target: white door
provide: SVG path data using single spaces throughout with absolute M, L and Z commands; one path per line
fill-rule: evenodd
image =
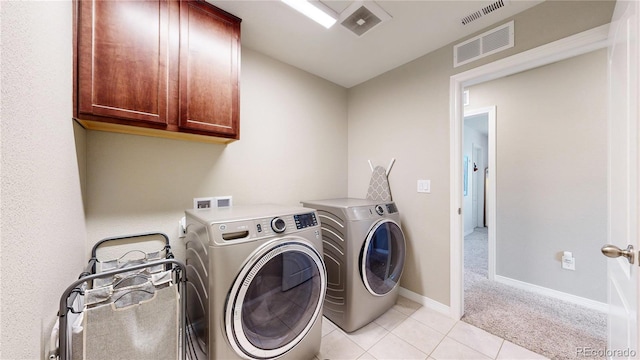
M 640 34 L 638 18 L 639 1 L 617 1 L 609 36 L 610 43 L 609 48 L 610 109 L 609 114 L 609 220 L 608 243 L 625 251 L 629 245 L 633 246 L 633 265 L 626 257 L 621 256 L 608 260 L 608 277 L 609 327 L 607 357 L 615 359 L 629 359 L 638 357 L 639 334 L 638 329 L 638 292 L 640 288 L 638 273 L 638 214 L 639 184 L 638 171 L 638 66 L 638 43 Z M 609 247 L 609 256 L 615 255 L 615 248 Z

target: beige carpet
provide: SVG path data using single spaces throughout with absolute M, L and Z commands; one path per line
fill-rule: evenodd
M 562 301 L 487 280 L 487 228 L 476 228 L 475 232 L 465 237 L 465 273 L 465 314 L 461 320 L 552 359 L 585 359 L 584 355 L 579 353 L 578 349 L 586 348 L 596 351 L 605 351 L 607 319 L 606 314 Z M 599 357 L 588 356 L 591 360 Z

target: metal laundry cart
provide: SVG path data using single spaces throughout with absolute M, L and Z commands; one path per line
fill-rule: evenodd
M 91 359 L 186 359 L 185 345 L 185 295 L 186 269 L 183 263 L 173 258 L 168 237 L 161 233 L 144 233 L 103 239 L 93 247 L 91 257 L 85 270 L 76 281 L 69 285 L 61 297 L 58 316 L 58 351 L 52 350 L 50 359 L 68 360 Z M 97 259 L 98 248 L 118 242 L 127 241 L 127 247 L 160 238 L 164 239 L 164 246 L 159 252 L 135 249 L 109 260 Z

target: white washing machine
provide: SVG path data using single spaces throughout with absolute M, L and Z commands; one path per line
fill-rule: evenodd
M 396 303 L 398 295 L 400 278 L 403 270 L 406 254 L 405 238 L 400 226 L 400 217 L 395 203 L 349 198 L 323 200 L 303 201 L 303 206 L 317 209 L 322 231 L 324 259 L 327 269 L 327 292 L 324 303 L 324 315 L 346 332 L 352 332 L 368 324 L 384 313 Z
M 323 299 L 326 291 L 326 271 L 322 258 L 321 232 L 316 211 L 312 209 L 271 205 L 258 205 L 223 208 L 186 210 L 187 316 L 189 329 L 187 345 L 192 359 L 313 359 L 320 349 Z

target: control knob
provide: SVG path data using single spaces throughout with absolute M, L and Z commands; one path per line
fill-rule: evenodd
M 281 218 L 280 217 L 276 217 L 271 220 L 271 226 L 272 230 L 276 233 L 283 233 L 286 229 L 286 225 L 285 221 Z
M 384 210 L 382 206 L 381 205 L 377 205 L 376 204 L 375 209 L 378 214 L 378 215 L 382 215 L 384 214 Z

